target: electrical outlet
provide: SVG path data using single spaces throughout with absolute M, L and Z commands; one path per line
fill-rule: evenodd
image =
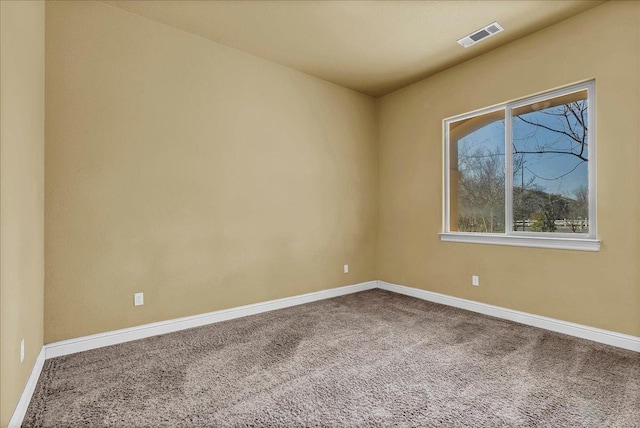
M 345 264 L 343 268 L 344 273 L 347 274 L 349 271 L 349 265 L 347 264 Z
M 135 306 L 139 306 L 144 305 L 144 297 L 143 293 L 135 293 L 134 296 L 134 304 Z
M 25 353 L 25 342 L 23 338 L 20 345 L 20 361 L 21 363 L 24 361 Z
M 472 278 L 472 285 L 474 286 L 478 286 L 480 285 L 479 280 L 479 276 L 475 275 L 473 275 Z

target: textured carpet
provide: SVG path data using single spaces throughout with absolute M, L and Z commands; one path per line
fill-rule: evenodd
M 537 329 L 384 291 L 374 290 L 133 342 L 47 360 L 23 424 L 29 427 L 181 427 L 185 426 L 276 427 L 414 426 L 529 427 L 640 427 L 640 354 Z

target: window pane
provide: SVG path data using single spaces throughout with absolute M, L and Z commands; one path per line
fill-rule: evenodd
M 505 111 L 500 110 L 449 124 L 450 162 L 450 230 L 464 232 L 505 233 L 505 154 L 504 125 Z
M 578 233 L 589 233 L 588 204 L 588 132 L 587 90 L 578 92 L 513 109 L 513 228 L 517 231 Z

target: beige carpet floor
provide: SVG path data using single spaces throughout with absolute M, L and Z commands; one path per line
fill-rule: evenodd
M 374 290 L 133 342 L 47 360 L 23 424 L 28 427 L 373 427 L 381 426 L 428 427 L 640 427 L 640 354 L 379 290 Z

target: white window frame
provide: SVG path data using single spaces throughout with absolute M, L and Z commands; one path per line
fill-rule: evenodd
M 440 235 L 441 241 L 549 248 L 591 251 L 600 251 L 600 241 L 597 237 L 596 174 L 595 82 L 591 80 L 537 95 L 455 116 L 443 120 L 444 152 L 444 190 L 443 231 Z M 516 108 L 584 90 L 587 90 L 588 124 L 588 169 L 589 234 L 513 231 L 513 159 L 512 110 Z M 449 125 L 454 122 L 501 110 L 505 111 L 505 232 L 496 234 L 450 231 L 450 157 Z

